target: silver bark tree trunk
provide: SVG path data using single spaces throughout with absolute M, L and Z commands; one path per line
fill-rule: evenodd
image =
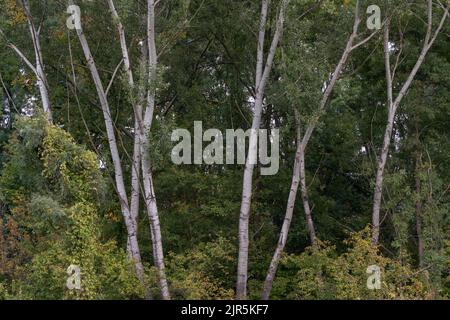
M 258 130 L 260 126 L 264 95 L 265 88 L 270 74 L 276 49 L 282 34 L 284 23 L 285 10 L 289 1 L 285 0 L 282 1 L 277 23 L 276 30 L 270 47 L 265 66 L 263 65 L 265 32 L 268 9 L 269 4 L 268 0 L 262 0 L 257 53 L 257 60 L 255 84 L 256 94 L 253 118 L 249 145 L 249 149 L 244 171 L 242 196 L 239 223 L 239 246 L 236 295 L 237 299 L 247 299 L 248 258 L 249 240 L 248 234 L 249 232 L 249 223 L 250 209 L 252 194 L 252 181 L 253 173 L 256 157 L 256 150 Z
M 267 273 L 262 294 L 262 299 L 267 300 L 269 299 L 274 279 L 280 259 L 287 241 L 289 230 L 293 215 L 298 188 L 300 181 L 300 169 L 303 150 L 302 149 L 302 145 L 300 127 L 299 119 L 297 119 L 298 123 L 297 128 L 297 141 L 296 139 L 297 146 L 291 184 L 285 216 L 281 230 L 278 242 Z
M 132 170 L 131 185 L 130 213 L 137 235 L 138 227 L 139 199 L 141 159 L 140 144 L 140 123 L 142 116 L 142 99 L 140 98 L 143 88 L 139 88 L 139 97 L 132 97 L 133 110 L 135 117 L 133 151 L 131 172 Z M 125 31 L 120 18 L 115 7 L 113 0 L 108 0 L 108 5 L 114 20 L 117 26 L 119 37 L 122 54 L 124 70 L 127 76 L 129 91 L 133 94 L 135 86 L 135 83 L 128 51 L 128 48 L 126 42 Z M 131 256 L 131 245 L 128 239 L 127 246 L 127 251 Z
M 35 73 L 37 79 L 37 83 L 40 93 L 43 109 L 48 121 L 51 123 L 53 122 L 53 118 L 51 108 L 51 104 L 49 95 L 48 84 L 47 78 L 44 69 L 44 65 L 41 45 L 40 40 L 40 30 L 36 29 L 31 12 L 30 4 L 28 0 L 21 0 L 27 19 L 27 23 L 30 34 L 32 40 L 35 57 L 35 68 L 31 70 Z M 15 50 L 24 59 L 24 55 L 18 52 L 19 51 L 16 47 Z
M 162 297 L 165 300 L 169 300 L 170 296 L 165 269 L 161 230 L 153 179 L 151 170 L 150 151 L 150 134 L 155 108 L 155 95 L 157 59 L 155 31 L 155 4 L 154 0 L 148 0 L 147 25 L 147 36 L 149 63 L 149 82 L 147 96 L 147 105 L 145 111 L 141 132 L 140 145 L 141 155 L 142 177 L 144 189 L 144 199 L 150 224 L 150 228 L 152 239 L 154 263 L 158 272 L 159 284 Z
M 421 52 L 414 66 L 400 90 L 394 101 L 393 94 L 393 85 L 394 81 L 391 69 L 390 58 L 391 52 L 389 38 L 389 21 L 385 24 L 384 31 L 384 52 L 387 90 L 387 98 L 388 117 L 382 146 L 378 160 L 374 192 L 372 214 L 372 243 L 376 245 L 379 243 L 380 227 L 380 216 L 382 193 L 384 172 L 387 159 L 389 152 L 390 145 L 395 116 L 397 109 L 412 83 L 427 54 L 440 32 L 447 17 L 449 9 L 448 4 L 445 10 L 439 24 L 434 33 L 432 33 L 432 17 L 433 5 L 432 0 L 428 0 L 427 11 L 428 20 L 427 27 L 427 31 Z M 395 65 L 394 70 L 397 69 Z
M 279 262 L 286 243 L 295 204 L 298 187 L 300 184 L 303 206 L 310 240 L 312 245 L 316 246 L 317 240 L 315 229 L 309 202 L 308 191 L 306 181 L 305 158 L 305 150 L 311 136 L 318 122 L 318 118 L 316 118 L 308 124 L 305 135 L 302 140 L 300 128 L 300 120 L 296 109 L 295 116 L 297 124 L 297 147 L 293 173 L 284 222 L 280 233 L 279 240 L 268 271 L 264 285 L 262 295 L 262 299 L 269 299 L 270 293 Z M 331 96 L 333 90 L 339 78 L 351 52 L 356 48 L 369 40 L 374 34 L 374 33 L 354 46 L 354 42 L 358 34 L 358 29 L 360 22 L 360 2 L 357 0 L 355 10 L 355 18 L 353 26 L 353 30 L 348 40 L 344 51 L 332 74 L 332 77 L 323 95 L 318 108 L 319 111 L 323 110 L 326 106 Z
M 76 29 L 79 41 L 82 48 L 92 77 L 95 85 L 102 110 L 113 164 L 115 177 L 115 186 L 127 230 L 128 242 L 129 240 L 131 254 L 134 263 L 136 274 L 142 285 L 146 288 L 144 273 L 139 247 L 136 234 L 136 230 L 131 215 L 126 191 L 124 183 L 122 167 L 116 140 L 113 121 L 111 116 L 109 104 L 107 100 L 105 91 L 87 41 L 82 29 Z M 69 0 L 70 5 L 74 4 L 73 0 Z M 147 290 L 147 298 L 150 298 L 149 292 Z

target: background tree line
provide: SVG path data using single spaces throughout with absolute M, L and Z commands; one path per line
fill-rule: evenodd
M 398 299 L 439 299 L 449 297 L 449 211 L 450 29 L 449 1 L 235 0 L 126 1 L 0 0 L 0 298 L 5 299 Z M 171 161 L 171 131 L 179 127 L 192 131 L 194 121 L 202 121 L 204 128 L 280 129 L 280 171 L 274 176 L 264 176 L 249 162 L 245 165 L 174 165 Z M 80 265 L 83 290 L 69 290 L 65 287 L 68 265 Z M 380 291 L 366 289 L 367 269 L 371 264 L 381 267 L 382 283 Z M 381 29 L 369 30 L 366 25 L 368 5 L 381 7 Z M 81 8 L 81 28 L 68 29 L 68 5 Z M 256 143 L 255 136 L 249 136 L 248 145 Z

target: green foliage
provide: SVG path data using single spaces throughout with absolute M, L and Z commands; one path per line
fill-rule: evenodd
M 97 211 L 99 195 L 103 192 L 104 185 L 97 158 L 95 154 L 76 144 L 71 136 L 60 128 L 48 125 L 39 118 L 23 118 L 18 124 L 17 135 L 12 138 L 9 146 L 10 156 L 0 179 L 5 202 L 11 200 L 12 214 L 8 219 L 17 221 L 25 234 L 29 234 L 29 242 L 38 244 L 30 253 L 31 262 L 22 267 L 23 278 L 16 285 L 13 294 L 16 298 L 37 299 L 110 299 L 139 298 L 143 296 L 143 289 L 134 274 L 132 265 L 124 251 L 117 248 L 115 241 L 101 239 L 101 221 Z M 67 269 L 70 265 L 77 265 L 81 268 L 82 290 L 70 290 L 66 289 Z M 31 164 L 42 171 L 35 176 L 24 177 L 25 168 L 29 169 Z M 31 195 L 24 191 L 37 185 L 44 185 L 41 189 L 35 189 Z
M 344 242 L 348 250 L 341 254 L 337 253 L 335 247 L 325 243 L 321 243 L 318 248 L 309 248 L 303 253 L 299 255 L 287 255 L 282 261 L 277 279 L 274 284 L 273 293 L 273 298 L 308 299 L 421 299 L 427 298 L 427 290 L 422 276 L 407 264 L 403 264 L 399 261 L 382 255 L 378 248 L 373 246 L 368 235 L 368 229 L 362 232 L 352 234 L 349 239 Z M 366 269 L 373 264 L 381 268 L 381 290 L 371 290 L 367 288 L 367 280 L 370 274 L 366 274 Z
M 76 144 L 70 134 L 60 129 L 53 127 L 49 127 L 46 132 L 46 136 L 43 142 L 41 155 L 44 168 L 43 175 L 54 189 L 61 192 L 61 197 L 65 199 L 77 199 L 94 200 L 104 188 L 102 177 L 99 170 L 99 164 L 96 155 L 92 152 L 87 150 L 83 147 Z
M 171 283 L 171 287 L 176 299 L 232 299 L 234 292 L 230 280 L 233 276 L 235 265 L 235 247 L 227 240 L 219 237 L 216 241 L 202 244 L 184 254 L 177 255 L 173 254 L 168 257 L 168 270 L 170 270 L 169 278 Z
M 450 165 L 448 120 L 450 116 L 449 54 L 450 44 L 445 35 L 450 33 L 450 25 L 446 22 L 397 111 L 391 147 L 385 171 L 382 206 L 381 249 L 372 248 L 365 231 L 348 236 L 347 230 L 363 230 L 370 220 L 376 166 L 386 124 L 386 84 L 381 32 L 352 52 L 325 110 L 317 111 L 324 87 L 341 56 L 352 28 L 355 0 L 312 0 L 291 0 L 287 9 L 284 33 L 276 53 L 265 95 L 261 128 L 280 129 L 280 170 L 276 176 L 261 176 L 255 169 L 250 221 L 249 276 L 249 297 L 258 299 L 283 222 L 295 155 L 295 110 L 300 114 L 302 133 L 312 120 L 318 123 L 305 152 L 306 179 L 316 232 L 323 241 L 316 250 L 310 247 L 300 194 L 296 202 L 284 256 L 275 279 L 272 298 L 281 299 L 419 299 L 450 297 L 449 181 Z M 36 76 L 6 43 L 14 43 L 32 63 L 36 59 L 23 9 L 16 0 L 0 0 L 0 62 L 0 299 L 141 299 L 144 294 L 125 251 L 127 235 L 113 181 L 114 173 L 103 116 L 85 58 L 74 33 L 65 27 L 67 3 L 58 1 L 30 1 L 33 17 L 40 26 L 40 37 L 55 125 L 51 127 L 41 114 Z M 135 88 L 129 88 L 127 75 L 120 65 L 114 78 L 112 75 L 122 57 L 115 23 L 107 13 L 106 1 L 80 1 L 83 27 L 104 85 L 111 83 L 107 98 L 115 128 L 127 192 L 130 196 L 134 124 L 133 104 L 137 103 L 139 87 L 156 92 L 154 117 L 149 139 L 154 185 L 160 216 L 167 271 L 172 297 L 183 299 L 232 299 L 236 280 L 237 234 L 242 187 L 243 165 L 174 166 L 170 159 L 172 130 L 181 127 L 192 131 L 193 121 L 202 121 L 204 129 L 250 128 L 253 108 L 257 36 L 261 0 L 233 1 L 202 0 L 159 1 L 156 7 L 156 44 L 159 63 L 150 82 L 147 68 L 140 69 L 140 43 L 146 36 L 146 1 L 114 0 L 126 34 Z M 400 53 L 394 84 L 394 94 L 411 71 L 423 45 L 426 1 L 376 1 L 384 15 L 391 12 L 392 65 Z M 151 267 L 153 247 L 142 198 L 138 224 L 138 238 L 147 278 L 154 297 L 159 298 L 155 267 Z M 67 266 L 73 264 L 81 266 L 83 291 L 69 291 L 65 286 Z M 267 57 L 280 2 L 270 1 L 264 47 Z M 366 267 L 376 263 L 382 270 L 382 290 L 368 290 Z M 416 205 L 420 204 L 424 255 L 419 262 Z M 372 33 L 365 27 L 367 1 L 361 1 L 361 21 L 357 42 Z M 442 10 L 434 5 L 433 23 L 436 28 Z

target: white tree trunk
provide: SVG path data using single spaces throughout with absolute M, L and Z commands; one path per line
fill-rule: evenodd
M 268 8 L 268 0 L 262 0 L 260 20 L 260 27 L 258 41 L 257 57 L 256 76 L 255 80 L 256 96 L 249 146 L 249 150 L 244 171 L 242 198 L 240 211 L 239 228 L 239 248 L 236 293 L 237 299 L 247 299 L 248 258 L 249 238 L 248 239 L 249 227 L 249 219 L 252 194 L 252 180 L 254 165 L 256 157 L 255 153 L 256 149 L 258 130 L 260 126 L 265 87 L 269 77 L 273 63 L 274 55 L 283 30 L 285 10 L 289 1 L 283 0 L 279 14 L 275 33 L 271 45 L 265 66 L 263 68 L 264 42 L 266 23 Z
M 138 227 L 139 199 L 141 159 L 140 144 L 140 123 L 142 116 L 142 107 L 141 105 L 142 101 L 139 96 L 137 99 L 133 96 L 133 111 L 135 116 L 134 135 L 134 142 L 133 149 L 131 187 L 130 212 L 137 235 Z M 108 0 L 108 5 L 114 20 L 117 26 L 122 54 L 124 70 L 127 76 L 129 91 L 134 93 L 135 84 L 129 56 L 128 49 L 126 42 L 125 31 L 115 7 L 113 0 Z M 127 242 L 127 250 L 131 256 L 131 248 L 130 241 Z M 144 89 L 141 87 L 140 92 Z
M 35 67 L 34 71 L 36 75 L 38 87 L 40 92 L 43 109 L 47 117 L 47 120 L 51 123 L 53 122 L 53 118 L 51 109 L 51 105 L 49 95 L 47 78 L 44 70 L 44 66 L 41 46 L 40 42 L 39 31 L 36 29 L 31 12 L 30 6 L 28 0 L 22 0 L 22 2 L 27 20 L 28 27 L 32 40 L 34 50 L 35 54 Z
M 145 283 L 144 270 L 141 259 L 139 247 L 136 234 L 136 230 L 131 215 L 126 191 L 124 183 L 122 167 L 116 140 L 113 121 L 111 117 L 110 109 L 100 77 L 86 38 L 82 29 L 77 29 L 76 31 L 90 71 L 95 85 L 103 113 L 107 134 L 115 175 L 115 186 L 127 230 L 128 239 L 132 258 L 135 266 L 135 270 L 138 278 L 144 287 L 147 288 Z M 74 4 L 72 0 L 69 0 L 70 5 Z M 150 298 L 150 294 L 147 290 L 147 297 Z
M 293 215 L 298 188 L 300 181 L 300 170 L 302 154 L 302 149 L 300 127 L 298 122 L 297 135 L 297 146 L 290 190 L 286 210 L 285 216 L 281 230 L 278 243 L 270 264 L 270 266 L 265 281 L 262 294 L 262 299 L 267 300 L 269 299 L 274 279 L 280 259 L 287 241 L 288 234 Z
M 297 147 L 292 178 L 291 187 L 288 199 L 284 222 L 280 233 L 279 240 L 268 271 L 264 285 L 262 295 L 262 299 L 269 299 L 270 294 L 273 282 L 282 253 L 286 244 L 295 204 L 299 184 L 301 187 L 301 193 L 304 211 L 310 240 L 312 245 L 315 246 L 317 241 L 316 234 L 309 202 L 306 180 L 305 159 L 305 149 L 314 130 L 318 122 L 317 118 L 312 121 L 308 124 L 305 136 L 302 140 L 300 128 L 300 120 L 297 112 L 295 109 L 295 116 L 297 124 Z M 320 110 L 324 109 L 331 96 L 333 90 L 338 80 L 352 50 L 358 47 L 372 37 L 372 35 L 355 46 L 353 44 L 357 36 L 360 19 L 359 13 L 360 11 L 360 4 L 357 0 L 355 12 L 355 19 L 353 27 L 353 31 L 348 40 L 344 51 L 340 60 L 332 73 L 332 77 L 323 95 L 318 108 Z
M 333 71 L 331 79 L 324 92 L 318 108 L 318 115 L 323 110 L 324 110 L 330 98 L 336 84 L 340 77 L 350 55 L 353 50 L 370 39 L 374 35 L 373 34 L 354 46 L 354 42 L 358 35 L 358 29 L 361 21 L 360 14 L 360 2 L 357 0 L 355 8 L 355 18 L 353 26 L 353 30 L 346 44 L 346 46 L 340 60 Z M 308 125 L 301 144 L 302 145 L 300 167 L 300 175 L 301 191 L 305 216 L 307 223 L 308 231 L 312 245 L 316 245 L 316 234 L 309 202 L 306 180 L 305 165 L 305 151 L 311 137 L 320 119 L 316 116 Z
M 380 227 L 380 214 L 382 194 L 384 172 L 390 145 L 396 111 L 402 100 L 406 94 L 409 88 L 424 60 L 428 52 L 441 30 L 449 11 L 449 6 L 447 6 L 439 24 L 433 35 L 432 32 L 432 0 L 428 0 L 427 14 L 428 18 L 427 31 L 421 52 L 413 68 L 408 76 L 395 100 L 393 100 L 393 84 L 394 80 L 392 75 L 390 62 L 389 33 L 389 21 L 386 23 L 384 31 L 384 52 L 388 102 L 387 100 L 388 114 L 387 125 L 386 125 L 383 143 L 378 161 L 374 193 L 372 215 L 372 243 L 376 245 L 379 243 Z
M 155 30 L 155 4 L 153 0 L 148 0 L 148 15 L 147 36 L 149 60 L 149 87 L 147 95 L 147 104 L 144 117 L 140 140 L 141 150 L 141 155 L 142 177 L 144 188 L 144 199 L 150 223 L 150 229 L 152 237 L 153 251 L 154 262 L 158 272 L 159 282 L 161 294 L 164 300 L 170 300 L 170 295 L 165 270 L 164 256 L 163 249 L 160 223 L 151 169 L 150 152 L 150 134 L 155 106 L 155 89 L 157 60 Z

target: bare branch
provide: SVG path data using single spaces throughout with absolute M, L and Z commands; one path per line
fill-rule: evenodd
M 342 70 L 346 64 L 349 56 L 352 51 L 353 43 L 357 36 L 358 32 L 358 28 L 361 20 L 360 15 L 360 2 L 361 1 L 357 0 L 355 7 L 355 15 L 352 34 L 350 36 L 347 42 L 346 47 L 342 55 L 340 60 L 336 66 L 332 74 L 332 78 L 326 88 L 319 105 L 318 110 L 320 112 L 324 109 L 328 102 L 331 96 L 333 90 L 337 82 L 341 75 Z M 303 148 L 305 149 L 314 130 L 316 126 L 318 121 L 318 116 L 308 125 L 308 127 L 303 138 Z
M 273 65 L 273 61 L 278 44 L 283 32 L 284 23 L 285 17 L 285 11 L 288 4 L 290 0 L 283 0 L 280 10 L 277 22 L 276 29 L 269 51 L 264 70 L 259 83 L 256 88 L 257 91 L 263 92 Z
M 108 85 L 105 92 L 106 96 L 108 96 L 109 91 L 114 81 L 119 70 L 121 66 L 124 61 L 122 58 L 118 64 L 115 69 Z
M 431 27 L 432 19 L 430 16 L 430 11 L 432 7 L 432 2 L 433 1 L 429 0 L 428 5 L 428 21 L 427 32 L 423 46 L 420 54 L 415 64 L 408 77 L 401 89 L 398 95 L 393 104 L 394 109 L 396 109 L 404 97 L 423 62 L 429 50 L 433 44 L 441 30 L 445 21 L 447 14 L 448 16 L 449 7 L 447 7 L 435 32 L 431 39 L 432 29 Z
M 21 50 L 17 48 L 14 44 L 11 43 L 7 45 L 14 50 L 18 55 L 32 71 L 38 78 L 39 76 L 39 75 L 36 69 L 33 64 L 32 64 Z

